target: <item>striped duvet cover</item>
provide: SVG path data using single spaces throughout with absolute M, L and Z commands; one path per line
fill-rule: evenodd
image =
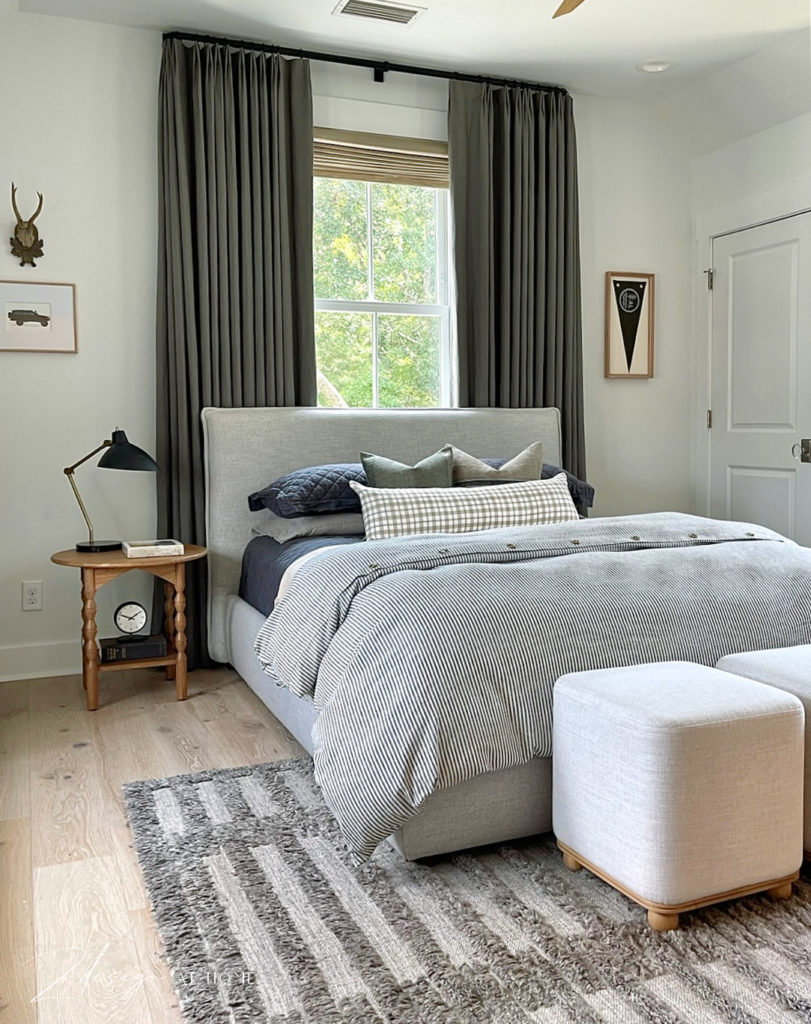
M 551 754 L 552 687 L 557 677 L 570 671 L 681 658 L 709 665 L 731 652 L 811 642 L 811 552 L 762 527 L 663 513 L 453 535 L 429 535 L 378 541 L 325 550 L 302 566 L 258 635 L 255 648 L 265 671 L 296 694 L 311 697 L 320 713 L 314 730 L 315 774 L 354 854 L 362 860 L 418 810 L 431 793 L 482 774 Z

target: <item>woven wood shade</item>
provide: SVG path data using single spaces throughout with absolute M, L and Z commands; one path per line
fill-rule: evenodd
M 441 188 L 449 188 L 448 154 L 447 144 L 435 141 L 329 129 L 315 128 L 314 133 L 314 176 Z

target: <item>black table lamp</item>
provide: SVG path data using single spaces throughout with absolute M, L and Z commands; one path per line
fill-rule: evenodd
M 158 467 L 154 460 L 142 449 L 130 443 L 124 430 L 114 429 L 111 439 L 107 439 L 100 445 L 74 464 L 64 469 L 88 527 L 89 541 L 76 543 L 75 550 L 83 552 L 99 552 L 115 550 L 122 548 L 122 542 L 106 540 L 100 541 L 94 540 L 93 526 L 74 479 L 74 471 L 81 465 L 102 450 L 107 449 L 98 462 L 98 466 L 102 468 L 136 471 L 147 471 L 156 472 Z

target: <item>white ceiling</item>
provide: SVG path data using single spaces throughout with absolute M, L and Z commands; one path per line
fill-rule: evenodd
M 674 93 L 723 66 L 750 55 L 781 36 L 809 26 L 810 0 L 586 0 L 576 12 L 553 21 L 552 15 L 560 0 L 414 0 L 428 10 L 408 27 L 332 16 L 337 0 L 20 0 L 20 10 L 161 30 L 180 29 L 238 37 L 458 70 L 559 83 L 575 90 L 652 102 Z M 678 67 L 660 76 L 636 72 L 637 63 L 654 57 L 678 60 Z

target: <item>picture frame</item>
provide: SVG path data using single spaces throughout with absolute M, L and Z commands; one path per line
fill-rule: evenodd
M 20 281 L 0 281 L 0 352 L 77 353 L 76 285 L 67 283 Z
M 608 271 L 605 275 L 605 377 L 612 379 L 651 379 L 654 375 L 654 324 L 655 302 L 655 274 L 638 272 Z

